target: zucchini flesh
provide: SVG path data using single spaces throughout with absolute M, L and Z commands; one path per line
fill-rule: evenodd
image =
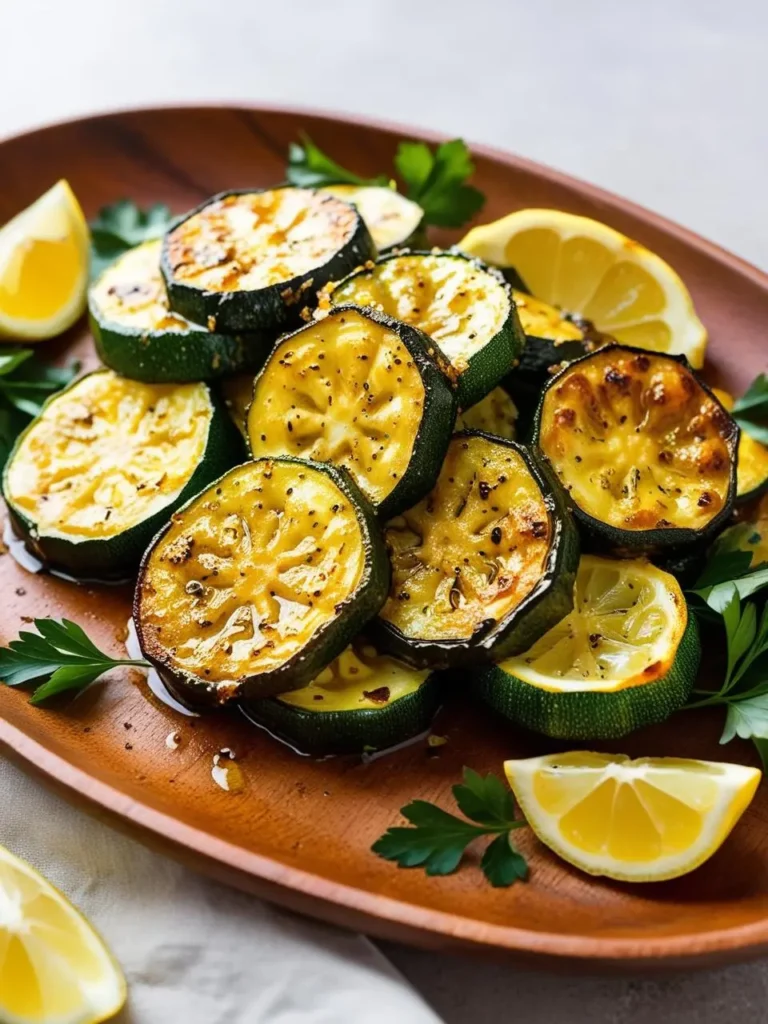
M 643 560 L 609 559 L 586 555 L 579 566 L 572 612 L 521 655 L 503 661 L 477 674 L 472 687 L 495 711 L 529 728 L 556 738 L 584 740 L 614 738 L 665 719 L 687 701 L 696 678 L 701 653 L 695 616 L 689 613 L 683 594 L 675 578 Z
M 576 510 L 590 528 L 616 545 L 671 544 L 700 540 L 730 513 L 735 489 L 735 455 L 739 429 L 729 415 L 680 359 L 626 347 L 608 346 L 569 365 L 550 383 L 540 406 L 536 428 L 537 441 L 571 497 Z
M 434 673 L 412 668 L 399 661 L 381 654 L 365 638 L 358 638 L 305 687 L 282 694 L 274 699 L 248 702 L 240 705 L 248 718 L 263 726 L 302 752 L 319 755 L 368 752 L 393 746 L 416 736 L 427 728 L 438 707 L 440 696 L 439 681 Z
M 572 320 L 567 318 L 556 308 L 526 293 L 513 289 L 513 296 L 523 329 L 527 337 L 551 341 L 555 346 L 570 342 L 584 342 L 584 331 Z
M 8 465 L 5 494 L 16 509 L 33 523 L 38 534 L 83 539 L 105 540 L 116 537 L 164 508 L 178 496 L 204 454 L 213 411 L 207 388 L 199 385 L 153 386 L 125 380 L 108 370 L 88 375 L 50 403 L 25 434 Z
M 376 249 L 357 208 L 330 194 L 287 186 L 264 191 L 229 192 L 213 197 L 170 230 L 164 238 L 161 265 L 172 309 L 195 322 L 224 332 L 283 328 L 300 322 L 303 308 L 314 308 L 317 290 L 376 255 Z
M 768 488 L 768 448 L 750 435 L 747 430 L 742 429 L 739 438 L 737 472 L 737 493 L 736 498 L 739 503 L 745 503 L 761 496 Z M 729 413 L 733 409 L 734 399 L 729 393 L 719 389 L 713 389 L 713 393 Z
M 350 712 L 363 709 L 378 710 L 397 700 L 416 692 L 429 675 L 428 670 L 416 670 L 396 660 L 378 653 L 375 647 L 362 640 L 352 644 L 305 687 L 282 694 L 277 699 L 288 706 L 313 713 Z
M 377 309 L 418 328 L 431 338 L 449 362 L 458 382 L 459 404 L 464 408 L 474 404 L 492 389 L 513 366 L 525 343 L 509 286 L 497 272 L 477 261 L 457 253 L 434 251 L 393 254 L 358 272 L 339 284 L 331 294 L 333 305 L 348 303 Z
M 482 658 L 483 651 L 494 649 L 495 654 L 524 648 L 569 610 L 578 552 L 574 529 L 563 512 L 562 495 L 557 499 L 528 452 L 511 442 L 478 433 L 467 432 L 454 436 L 434 490 L 416 506 L 388 522 L 384 531 L 393 570 L 390 594 L 378 620 L 377 640 L 412 664 L 441 667 Z
M 97 350 L 103 362 L 124 376 L 153 383 L 180 382 L 213 379 L 248 366 L 258 366 L 263 362 L 268 350 L 266 338 L 255 334 L 225 335 L 209 331 L 171 311 L 160 267 L 161 240 L 144 243 L 125 253 L 106 269 L 91 288 L 89 295 L 90 322 Z
M 456 430 L 477 430 L 510 440 L 514 440 L 516 435 L 516 424 L 518 412 L 514 402 L 504 388 L 497 387 L 478 403 L 460 413 L 456 421 Z
M 455 399 L 450 385 L 426 351 L 426 339 L 411 328 L 375 312 L 343 306 L 282 340 L 257 378 L 246 427 L 253 456 L 289 454 L 344 466 L 382 514 L 389 514 L 418 500 L 433 484 L 449 440 L 455 416 Z
M 253 397 L 254 381 L 254 374 L 244 373 L 231 376 L 221 382 L 220 389 L 225 404 L 233 423 L 241 434 L 246 438 L 246 427 L 247 413 Z
M 109 266 L 93 285 L 89 297 L 91 309 L 99 321 L 114 322 L 128 330 L 134 330 L 146 335 L 159 331 L 183 334 L 192 329 L 200 330 L 182 317 L 170 310 L 164 283 L 160 271 L 160 261 L 161 239 L 147 242 L 128 251 Z
M 125 379 L 106 369 L 82 378 L 47 402 L 40 416 L 20 436 L 5 468 L 3 490 L 15 529 L 35 555 L 48 565 L 81 578 L 108 579 L 132 577 L 149 541 L 174 509 L 241 457 L 235 433 L 206 384 L 150 385 Z
M 304 685 L 333 659 L 383 603 L 388 581 L 385 551 L 370 508 L 350 480 L 335 468 L 292 459 L 260 459 L 231 471 L 179 511 L 145 556 L 136 592 L 135 617 L 142 651 L 156 666 L 173 695 L 188 703 L 223 703 L 240 696 L 259 697 Z
M 359 211 L 379 252 L 423 242 L 425 233 L 423 227 L 424 211 L 419 205 L 392 188 L 385 186 L 363 186 L 340 184 L 325 187 L 321 190 L 353 204 Z

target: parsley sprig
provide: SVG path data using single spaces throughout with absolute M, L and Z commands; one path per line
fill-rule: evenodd
M 459 809 L 469 821 L 458 817 L 427 801 L 415 800 L 401 809 L 401 814 L 411 823 L 411 827 L 392 827 L 371 847 L 374 853 L 403 867 L 423 867 L 428 875 L 444 875 L 452 873 L 457 869 L 468 845 L 479 838 L 494 836 L 493 841 L 486 847 L 480 865 L 488 881 L 495 887 L 504 887 L 527 877 L 528 867 L 524 858 L 511 844 L 510 835 L 513 830 L 526 826 L 525 820 L 516 816 L 512 794 L 494 774 L 483 776 L 468 768 L 464 768 L 462 784 L 455 785 L 452 791 Z
M 101 209 L 98 215 L 89 225 L 91 233 L 91 274 L 94 279 L 122 253 L 144 242 L 159 238 L 169 229 L 174 217 L 167 205 L 158 203 L 144 210 L 128 199 L 123 199 Z
M 726 667 L 720 687 L 716 691 L 696 689 L 688 708 L 721 706 L 726 708 L 726 718 L 720 742 L 727 743 L 736 736 L 754 740 L 762 757 L 766 748 L 761 742 L 768 740 L 768 605 L 760 606 L 753 597 L 768 587 L 768 564 L 750 568 L 751 552 L 737 548 L 753 528 L 744 523 L 724 537 L 715 549 L 691 593 L 695 598 L 694 611 L 703 618 L 719 620 L 723 626 L 726 642 Z
M 474 172 L 474 165 L 464 140 L 454 139 L 432 149 L 424 143 L 403 141 L 399 145 L 394 161 L 396 171 L 404 186 L 404 194 L 423 208 L 425 224 L 445 227 L 460 227 L 481 209 L 485 201 L 484 193 L 465 183 Z M 305 135 L 301 142 L 290 145 L 286 176 L 289 183 L 303 187 L 319 187 L 335 184 L 386 186 L 393 184 L 387 174 L 366 179 L 339 165 Z
M 21 632 L 19 638 L 0 650 L 0 680 L 7 685 L 14 686 L 46 679 L 44 683 L 36 688 L 30 700 L 34 705 L 66 691 L 83 689 L 111 669 L 121 666 L 148 667 L 148 663 L 139 659 L 115 659 L 99 650 L 79 625 L 67 619 L 38 618 L 33 621 L 39 633 Z
M 763 373 L 754 380 L 744 395 L 736 400 L 731 414 L 741 428 L 763 444 L 768 445 L 768 377 Z
M 26 427 L 30 420 L 39 414 L 45 401 L 72 380 L 79 367 L 75 362 L 65 368 L 54 367 L 45 363 L 30 348 L 10 348 L 0 353 L 0 469 L 4 465 L 17 436 Z

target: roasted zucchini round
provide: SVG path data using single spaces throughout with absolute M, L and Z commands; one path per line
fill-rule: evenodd
M 243 373 L 228 377 L 220 382 L 219 390 L 231 419 L 233 423 L 245 440 L 247 440 L 246 427 L 247 413 L 253 397 L 254 377 L 253 373 Z
M 262 364 L 272 346 L 273 338 L 255 334 L 228 335 L 209 331 L 170 311 L 165 287 L 159 267 L 161 240 L 145 243 L 125 253 L 103 272 L 89 291 L 89 319 L 98 355 L 107 366 L 126 377 L 152 383 L 177 383 L 214 379 L 250 366 L 254 371 Z
M 513 397 L 518 408 L 524 438 L 529 436 L 532 422 L 544 388 L 560 365 L 580 357 L 595 347 L 596 332 L 587 324 L 567 317 L 558 310 L 526 293 L 513 288 L 513 296 L 526 340 L 518 364 L 504 381 L 504 385 Z
M 437 674 L 413 668 L 379 653 L 367 640 L 358 638 L 305 687 L 263 700 L 241 702 L 241 708 L 248 718 L 302 753 L 318 756 L 337 754 L 357 754 L 385 749 L 407 741 L 427 729 L 439 706 L 441 692 Z
M 117 579 L 132 577 L 151 538 L 177 507 L 242 457 L 242 447 L 223 408 L 205 384 L 149 385 L 122 378 L 108 369 L 87 375 L 47 401 L 41 414 L 19 438 L 4 470 L 3 491 L 15 531 L 45 564 L 80 578 Z
M 706 386 L 696 378 L 683 358 L 622 346 L 607 346 L 568 365 L 554 378 L 544 393 L 535 422 L 535 441 L 568 492 L 577 517 L 599 544 L 616 551 L 659 552 L 701 542 L 715 534 L 731 514 L 736 490 L 736 454 L 739 436 L 738 426 Z
M 379 648 L 417 667 L 446 668 L 507 656 L 526 649 L 570 610 L 579 551 L 577 533 L 559 484 L 529 451 L 511 441 L 476 432 L 464 432 L 454 436 L 434 490 L 420 503 L 387 523 L 384 532 L 394 572 L 389 597 L 370 634 Z
M 473 674 L 472 687 L 495 711 L 530 729 L 558 739 L 578 740 L 613 739 L 664 719 L 684 705 L 694 684 L 701 654 L 695 615 L 689 614 L 685 599 L 676 579 L 644 560 L 612 559 L 583 555 L 576 580 L 573 610 L 526 651 Z
M 426 230 L 424 224 L 424 211 L 419 205 L 392 188 L 385 186 L 364 186 L 341 184 L 323 187 L 320 191 L 332 194 L 356 206 L 368 229 L 379 253 L 408 246 L 417 247 L 426 243 Z
M 456 415 L 455 394 L 444 374 L 427 352 L 428 340 L 415 329 L 374 310 L 343 306 L 281 340 L 256 380 L 247 423 L 248 442 L 254 456 L 292 455 L 343 465 L 383 517 L 412 505 L 432 488 L 447 448 Z
M 513 441 L 516 436 L 516 426 L 518 411 L 514 402 L 506 390 L 501 387 L 497 387 L 473 406 L 461 412 L 456 419 L 456 430 L 477 430 Z
M 401 252 L 387 256 L 342 280 L 331 293 L 332 305 L 348 303 L 380 310 L 418 328 L 428 335 L 450 363 L 457 382 L 459 406 L 468 409 L 491 391 L 517 362 L 525 342 L 510 287 L 496 270 L 458 252 L 433 250 L 429 252 Z
M 238 698 L 261 698 L 306 685 L 328 665 L 381 607 L 386 597 L 390 576 L 386 551 L 372 508 L 345 471 L 329 465 L 288 458 L 256 460 L 230 471 L 179 510 L 153 543 L 142 561 L 134 602 L 134 616 L 141 648 L 175 698 L 190 706 L 224 705 Z
M 224 192 L 208 200 L 173 227 L 164 238 L 161 263 L 171 309 L 193 322 L 205 325 L 211 332 L 275 331 L 300 324 L 302 309 L 315 307 L 317 290 L 377 255 L 375 246 L 356 207 L 336 197 L 313 190 L 287 186 L 263 191 Z
M 739 437 L 737 468 L 737 487 L 736 500 L 739 505 L 748 503 L 762 496 L 768 489 L 768 448 L 750 435 L 746 429 L 742 429 Z M 734 399 L 728 392 L 714 388 L 713 393 L 730 413 L 734 405 Z

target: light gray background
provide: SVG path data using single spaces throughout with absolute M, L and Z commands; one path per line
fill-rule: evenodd
M 384 117 L 511 149 L 616 191 L 676 220 L 768 270 L 768 3 L 764 0 L 517 0 L 257 0 L 0 0 L 0 136 L 80 113 L 123 106 L 203 99 L 283 102 Z M 616 1024 L 667 1021 L 702 1024 L 765 1018 L 768 976 L 764 962 L 711 973 L 650 980 L 549 975 L 387 945 L 386 951 L 450 1024 L 506 1021 Z

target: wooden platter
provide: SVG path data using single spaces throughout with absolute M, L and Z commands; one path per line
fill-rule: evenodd
M 532 866 L 530 883 L 492 890 L 472 863 L 448 878 L 428 879 L 421 870 L 403 871 L 369 853 L 370 844 L 398 818 L 398 809 L 413 798 L 444 799 L 464 766 L 499 772 L 502 759 L 555 749 L 552 743 L 496 721 L 484 710 L 458 700 L 443 709 L 434 730 L 449 742 L 433 750 L 423 741 L 369 763 L 337 759 L 317 762 L 301 757 L 233 716 L 184 719 L 152 697 L 141 674 L 125 671 L 60 710 L 34 709 L 23 693 L 0 687 L 0 744 L 29 768 L 88 809 L 217 878 L 300 911 L 373 934 L 426 946 L 503 951 L 533 959 L 640 967 L 721 962 L 768 950 L 768 787 L 764 786 L 736 831 L 712 860 L 684 879 L 647 886 L 614 885 L 571 870 L 523 832 L 518 835 Z M 124 112 L 55 126 L 0 143 L 0 223 L 6 220 L 64 175 L 92 217 L 102 204 L 126 195 L 141 204 L 166 201 L 179 213 L 223 188 L 267 185 L 282 179 L 287 145 L 305 131 L 336 158 L 366 175 L 388 168 L 399 138 L 434 138 L 427 133 L 310 113 L 272 109 L 198 107 Z M 711 334 L 709 378 L 738 391 L 767 364 L 768 276 L 683 229 L 602 191 L 513 156 L 477 147 L 477 185 L 489 195 L 484 220 L 524 206 L 551 206 L 599 218 L 658 252 L 681 273 Z M 105 648 L 121 654 L 130 610 L 129 588 L 80 587 L 22 570 L 6 551 L 0 559 L 0 642 L 11 640 L 29 617 L 50 615 L 74 618 Z M 719 718 L 702 712 L 680 715 L 664 725 L 634 735 L 620 745 L 632 756 L 667 754 L 755 762 L 750 745 L 718 746 Z M 213 757 L 225 746 L 234 751 L 243 777 L 242 790 L 225 792 L 212 779 Z M 85 324 L 49 349 L 94 361 Z M 182 743 L 172 750 L 165 739 L 178 729 Z

